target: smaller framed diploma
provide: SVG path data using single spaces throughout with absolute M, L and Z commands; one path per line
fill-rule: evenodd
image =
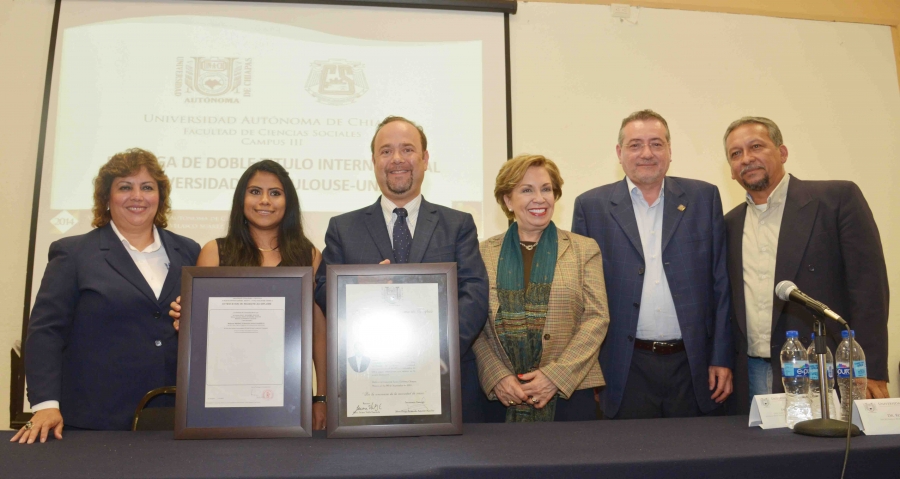
M 179 335 L 175 430 L 175 439 L 306 437 L 312 436 L 312 339 L 313 273 L 311 267 L 184 267 L 182 271 L 182 312 Z
M 327 267 L 328 377 L 329 402 L 327 424 L 327 437 L 372 437 L 462 434 L 460 383 L 456 263 L 425 263 L 395 265 L 332 265 Z

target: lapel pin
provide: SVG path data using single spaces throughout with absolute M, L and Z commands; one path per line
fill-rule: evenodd
M 686 208 L 686 206 L 682 204 L 681 203 L 678 207 L 678 210 L 684 212 Z

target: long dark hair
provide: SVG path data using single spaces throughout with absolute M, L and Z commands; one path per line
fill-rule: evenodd
M 282 258 L 279 266 L 311 266 L 313 259 L 313 244 L 305 235 L 303 231 L 300 207 L 297 193 L 287 171 L 277 162 L 270 160 L 263 160 L 251 165 L 242 175 L 235 189 L 227 234 L 224 240 L 224 247 L 219 251 L 220 261 L 223 266 L 261 266 L 263 257 L 252 237 L 244 213 L 244 201 L 248 183 L 258 171 L 267 172 L 276 176 L 282 184 L 286 200 L 284 216 L 278 230 L 278 247 Z

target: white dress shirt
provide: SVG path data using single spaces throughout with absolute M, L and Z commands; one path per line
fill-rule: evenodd
M 789 175 L 785 175 L 767 199 L 766 204 L 756 205 L 748 193 L 746 199 L 748 204 L 742 238 L 742 258 L 743 280 L 747 329 L 748 351 L 749 356 L 765 358 L 771 357 L 771 343 L 775 279 L 774 276 L 779 235 L 789 183 Z
M 381 205 L 385 220 L 388 233 L 393 247 L 393 229 L 397 219 L 397 215 L 393 211 L 397 206 L 383 195 L 381 196 Z M 421 194 L 403 206 L 407 211 L 407 225 L 410 231 L 411 237 L 414 237 L 417 220 L 423 197 Z
M 154 242 L 141 251 L 132 246 L 118 230 L 114 223 L 110 220 L 111 227 L 131 257 L 158 299 L 160 295 L 170 265 L 168 256 L 162 245 L 159 233 L 154 225 L 153 230 Z M 59 409 L 59 402 L 55 400 L 48 400 L 32 406 L 31 410 L 35 412 L 43 409 L 54 408 Z
M 158 299 L 168 272 L 170 264 L 165 248 L 163 248 L 159 234 L 155 225 L 152 229 L 154 241 L 148 246 L 142 250 L 139 250 L 130 244 L 120 232 L 112 221 L 109 222 L 113 230 L 135 263 L 141 273 Z
M 648 204 L 639 188 L 626 177 L 643 250 L 645 265 L 644 269 L 642 294 L 636 334 L 637 338 L 647 340 L 665 340 L 680 339 L 682 336 L 673 299 L 663 266 L 661 251 L 661 242 L 664 206 L 664 179 L 658 198 L 652 205 Z

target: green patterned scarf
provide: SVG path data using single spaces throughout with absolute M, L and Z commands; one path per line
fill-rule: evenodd
M 525 374 L 538 368 L 542 354 L 542 338 L 548 307 L 550 292 L 556 265 L 558 246 L 557 230 L 552 220 L 542 234 L 533 259 L 529 284 L 525 285 L 523 261 L 517 222 L 510 226 L 502 244 L 497 271 L 497 290 L 499 306 L 494 322 L 497 335 L 514 368 L 514 374 Z M 543 409 L 537 409 L 525 403 L 507 408 L 506 422 L 520 422 L 553 421 L 555 414 L 556 396 Z

